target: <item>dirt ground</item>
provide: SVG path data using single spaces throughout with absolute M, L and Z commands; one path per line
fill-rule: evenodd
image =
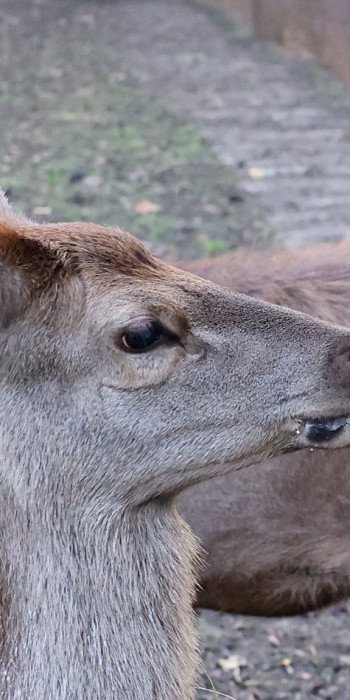
M 288 246 L 348 236 L 350 215 L 350 98 L 339 83 L 311 64 L 293 58 L 277 48 L 261 45 L 215 12 L 204 11 L 190 3 L 161 0 L 0 0 L 0 150 L 0 181 L 18 208 L 39 219 L 89 219 L 122 225 L 144 239 L 159 254 L 175 259 L 214 254 L 241 244 L 257 247 L 269 246 L 278 240 Z M 232 697 L 241 700 L 263 700 L 324 698 L 346 700 L 350 697 L 350 649 L 349 612 L 346 605 L 320 614 L 275 620 L 248 618 L 202 611 L 199 619 L 204 665 L 197 698 Z

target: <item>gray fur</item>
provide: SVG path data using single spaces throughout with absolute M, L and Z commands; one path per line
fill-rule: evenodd
M 12 217 L 4 220 L 0 246 L 3 274 L 0 287 L 8 284 L 12 269 L 17 275 L 15 288 L 21 288 L 14 314 L 0 329 L 0 400 L 2 629 L 3 639 L 0 696 L 6 700 L 21 698 L 28 700 L 190 700 L 194 698 L 198 658 L 192 604 L 197 551 L 192 535 L 175 510 L 172 498 L 187 485 L 225 472 L 238 462 L 247 464 L 308 443 L 304 435 L 295 433 L 305 416 L 343 414 L 349 405 L 349 369 L 334 360 L 350 341 L 346 331 L 279 308 L 233 294 L 149 258 L 141 245 L 121 232 L 68 224 L 61 227 L 19 225 L 11 240 Z M 143 355 L 127 354 L 115 346 L 114 337 L 130 320 L 143 314 L 156 316 L 178 333 L 179 343 L 165 343 Z M 41 265 L 47 249 L 53 276 L 42 285 L 32 259 L 26 258 L 27 243 L 42 246 Z M 58 268 L 51 264 L 57 247 Z M 127 251 L 131 262 L 125 265 Z

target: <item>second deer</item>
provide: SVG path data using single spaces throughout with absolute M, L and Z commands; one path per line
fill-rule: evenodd
M 228 611 L 264 615 L 293 614 L 335 603 L 350 596 L 350 449 L 331 452 L 314 449 L 283 456 L 245 470 L 239 470 L 195 486 L 182 494 L 179 502 L 181 511 L 199 537 L 207 553 L 206 566 L 202 573 L 198 599 L 200 605 Z M 279 251 L 255 252 L 242 250 L 216 258 L 184 264 L 189 270 L 244 293 L 311 314 L 318 318 L 350 326 L 350 240 L 339 243 L 325 244 L 294 252 Z

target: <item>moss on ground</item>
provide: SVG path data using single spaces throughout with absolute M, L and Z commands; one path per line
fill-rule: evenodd
M 244 243 L 253 244 L 257 238 L 261 246 L 270 241 L 271 233 L 263 228 L 255 207 L 254 199 L 239 191 L 231 171 L 219 162 L 209 145 L 196 130 L 190 128 L 165 111 L 158 101 L 142 92 L 123 75 L 120 79 L 86 85 L 72 93 L 42 99 L 39 120 L 37 111 L 28 109 L 23 120 L 15 115 L 10 130 L 0 136 L 1 151 L 4 155 L 0 163 L 0 181 L 18 207 L 37 219 L 64 220 L 92 220 L 106 224 L 118 224 L 134 232 L 154 245 L 155 251 L 176 257 L 215 254 Z M 30 133 L 30 139 L 23 139 L 23 131 Z

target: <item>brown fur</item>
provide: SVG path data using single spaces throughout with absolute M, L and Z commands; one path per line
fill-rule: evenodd
M 197 551 L 192 534 L 174 508 L 174 496 L 189 485 L 275 454 L 310 445 L 309 425 L 321 415 L 335 416 L 350 412 L 349 331 L 233 293 L 155 260 L 136 240 L 118 229 L 106 229 L 89 224 L 37 225 L 16 216 L 0 196 L 0 470 L 2 638 L 0 690 L 1 699 L 74 700 L 190 700 L 194 698 L 198 655 L 192 607 Z M 122 340 L 127 330 L 144 319 L 162 324 L 163 335 L 153 349 L 139 354 L 124 351 Z M 350 444 L 350 427 L 346 425 L 330 446 Z
M 105 273 L 109 272 L 141 277 L 155 273 L 160 264 L 135 238 L 122 229 L 105 227 L 92 224 L 87 225 L 80 222 L 73 222 L 69 224 L 46 224 L 44 235 L 42 226 L 30 223 L 18 224 L 10 222 L 0 222 L 0 246 L 4 257 L 11 264 L 25 266 L 31 277 L 35 276 L 40 281 L 43 271 L 50 272 L 52 262 L 71 272 L 93 270 Z M 85 235 L 88 229 L 89 235 Z
M 208 552 L 206 569 L 202 571 L 201 586 L 198 592 L 198 604 L 228 611 L 267 615 L 296 613 L 328 605 L 350 596 L 350 449 L 331 453 L 317 450 L 282 456 L 264 464 L 235 472 L 191 488 L 180 497 L 180 509 Z M 350 326 L 350 240 L 332 244 L 322 244 L 294 252 L 280 251 L 252 252 L 244 249 L 212 259 L 183 264 L 187 269 L 232 289 L 309 313 L 318 318 Z

